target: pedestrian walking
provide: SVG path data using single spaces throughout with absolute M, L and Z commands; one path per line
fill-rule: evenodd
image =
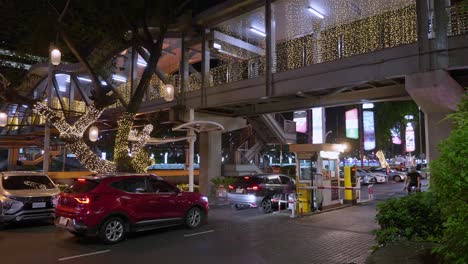
M 367 188 L 368 188 L 368 200 L 373 200 L 373 196 L 374 192 L 375 191 L 374 186 L 373 184 L 369 184 Z
M 404 182 L 404 188 L 403 190 L 408 192 L 409 195 L 412 192 L 413 188 L 418 192 L 421 191 L 421 175 L 416 171 L 414 167 L 411 167 L 409 172 Z

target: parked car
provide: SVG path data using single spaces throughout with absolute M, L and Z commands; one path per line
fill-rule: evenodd
M 60 190 L 57 188 L 49 177 L 43 174 L 34 172 L 0 172 L 0 227 L 6 224 L 16 222 L 20 222 L 32 220 L 49 220 L 55 218 L 55 202 Z
M 272 203 L 271 198 L 279 198 L 286 199 L 286 194 L 292 192 L 295 188 L 295 183 L 293 179 L 285 175 L 279 174 L 259 174 L 261 175 L 245 176 L 241 177 L 233 184 L 228 186 L 228 192 L 227 197 L 230 204 L 237 209 L 245 207 L 252 207 L 259 208 L 262 213 L 270 213 L 277 204 L 278 203 Z
M 197 228 L 206 221 L 209 209 L 208 198 L 202 195 L 192 192 L 182 192 L 176 187 L 157 176 L 149 174 L 103 174 L 76 179 L 73 184 L 59 196 L 56 211 L 57 217 L 55 223 L 57 227 L 66 229 L 75 236 L 96 235 L 106 244 L 113 244 L 122 241 L 129 232 L 133 232 L 184 224 L 189 228 Z
M 367 170 L 362 169 L 358 169 L 358 173 L 360 173 L 371 179 L 372 179 L 373 183 L 383 183 L 388 182 L 388 178 L 387 175 L 377 172 L 371 172 Z
M 391 169 L 389 171 L 388 178 L 393 180 L 397 182 L 401 182 L 405 180 L 407 176 L 406 177 L 406 173 L 405 173 Z M 376 167 L 370 169 L 370 172 L 377 172 L 381 174 L 386 174 L 387 172 L 386 168 Z

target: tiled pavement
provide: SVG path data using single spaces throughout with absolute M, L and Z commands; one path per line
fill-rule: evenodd
M 217 227 L 217 232 L 230 233 L 230 236 L 217 236 L 216 238 L 220 244 L 231 245 L 237 241 L 243 243 L 238 250 L 245 253 L 247 250 L 251 255 L 252 263 L 341 263 L 364 263 L 366 258 L 370 254 L 371 247 L 375 244 L 373 235 L 369 233 L 378 226 L 374 223 L 375 209 L 374 202 L 366 205 L 355 206 L 291 220 L 287 215 L 261 215 L 251 210 L 247 212 L 240 211 L 233 217 L 233 212 L 221 212 L 226 209 L 219 209 L 212 220 L 218 222 L 223 222 L 222 227 Z M 248 213 L 250 217 L 242 217 Z M 225 215 L 229 219 L 223 219 Z M 232 263 L 228 261 L 222 263 Z

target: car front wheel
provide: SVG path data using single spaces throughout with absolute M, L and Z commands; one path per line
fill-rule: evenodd
M 399 175 L 395 175 L 393 179 L 393 180 L 397 182 L 401 182 L 402 180 L 400 176 Z
M 188 228 L 193 229 L 198 227 L 202 224 L 203 220 L 204 214 L 200 208 L 194 207 L 188 211 L 188 212 L 186 216 L 185 223 Z
M 107 244 L 113 244 L 117 243 L 121 241 L 125 238 L 126 232 L 126 223 L 122 218 L 116 217 L 111 217 L 105 221 L 101 226 L 100 230 L 99 235 L 102 241 Z

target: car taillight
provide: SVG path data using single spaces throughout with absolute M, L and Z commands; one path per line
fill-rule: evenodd
M 86 182 L 86 179 L 80 178 L 76 180 L 79 182 Z
M 234 186 L 233 185 L 229 185 L 228 188 L 230 189 L 234 189 Z
M 254 185 L 252 186 L 247 188 L 248 190 L 252 190 L 256 191 L 259 190 L 260 187 L 258 185 Z
M 90 198 L 88 197 L 77 197 L 79 198 L 74 198 L 78 203 L 83 204 L 89 204 L 90 202 Z

